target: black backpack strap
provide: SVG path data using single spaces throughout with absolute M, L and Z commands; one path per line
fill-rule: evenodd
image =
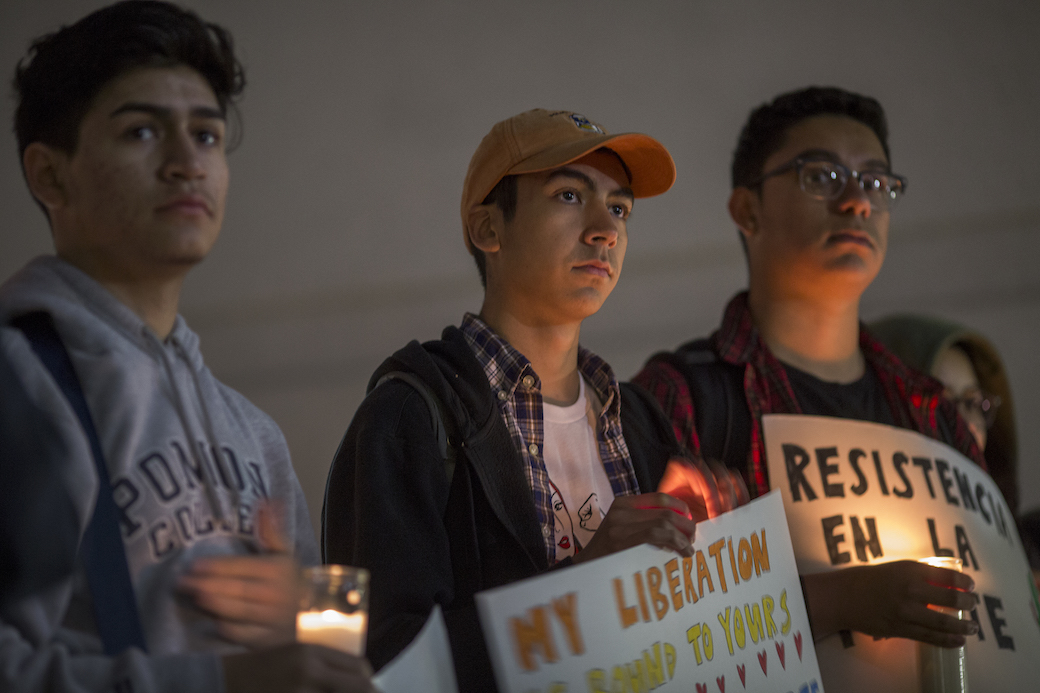
M 75 413 L 88 439 L 98 476 L 99 488 L 93 516 L 85 531 L 80 549 L 92 597 L 96 624 L 106 655 L 115 656 L 131 646 L 147 652 L 146 642 L 138 611 L 119 523 L 119 516 L 98 435 L 73 365 L 49 314 L 42 312 L 33 312 L 15 318 L 10 323 L 24 333 L 34 351 L 55 380 Z
M 444 461 L 446 477 L 450 485 L 453 478 L 457 453 L 458 439 L 456 422 L 440 399 L 425 382 L 414 374 L 402 371 L 392 371 L 381 376 L 373 389 L 390 380 L 398 380 L 406 383 L 412 387 L 425 401 L 429 410 L 431 422 L 434 429 L 441 457 Z
M 424 381 L 413 373 L 402 371 L 391 371 L 381 376 L 371 388 L 368 395 L 385 382 L 397 380 L 409 385 L 421 396 L 427 406 L 441 458 L 444 463 L 445 474 L 449 487 L 452 489 L 458 449 L 460 443 L 457 424 L 440 399 Z M 328 472 L 321 518 L 322 531 L 321 552 L 323 561 L 327 560 L 326 556 L 328 549 L 326 545 L 326 512 L 329 505 L 328 499 L 333 487 L 333 481 L 337 461 L 341 455 L 338 449 Z
M 464 467 L 461 474 L 455 475 L 459 447 L 462 443 L 458 430 L 458 424 L 448 408 L 427 384 L 415 374 L 403 371 L 390 371 L 380 377 L 372 391 L 384 383 L 393 380 L 401 381 L 411 386 L 426 402 L 444 466 L 449 489 L 446 505 L 442 510 L 443 522 L 452 540 L 449 546 L 455 582 L 456 598 L 468 599 L 481 589 L 479 544 L 474 520 L 472 479 Z
M 742 471 L 746 469 L 751 437 L 751 419 L 744 392 L 742 367 L 726 363 L 720 359 L 709 339 L 698 339 L 683 345 L 675 351 L 655 355 L 652 359 L 664 361 L 680 372 L 686 380 L 695 409 L 695 425 L 701 445 L 701 454 L 703 458 L 721 461 L 728 467 Z
M 651 394 L 635 383 L 621 382 L 619 386 L 621 393 L 621 411 L 622 431 L 632 459 L 633 467 L 640 492 L 644 493 L 656 490 L 671 457 L 683 457 L 687 454 L 684 447 L 677 441 L 671 423 Z

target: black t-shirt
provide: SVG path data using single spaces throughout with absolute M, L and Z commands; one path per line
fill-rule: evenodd
M 862 378 L 848 384 L 843 384 L 823 381 L 808 373 L 783 363 L 787 376 L 803 414 L 860 420 L 892 425 L 896 425 L 895 419 L 888 403 L 881 383 L 874 370 L 868 365 Z

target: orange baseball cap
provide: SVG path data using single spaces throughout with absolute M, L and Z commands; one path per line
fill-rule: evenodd
M 482 202 L 501 179 L 509 175 L 532 173 L 555 168 L 574 161 L 599 148 L 607 147 L 618 155 L 630 174 L 630 186 L 636 198 L 652 197 L 666 191 L 673 185 L 676 175 L 675 165 L 668 151 L 656 140 L 646 135 L 635 133 L 609 134 L 601 126 L 574 112 L 533 109 L 497 123 L 483 139 L 472 157 L 463 186 L 461 209 L 466 247 L 472 252 L 467 226 L 468 210 Z

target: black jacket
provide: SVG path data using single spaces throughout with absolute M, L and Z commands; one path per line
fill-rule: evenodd
M 330 470 L 323 513 L 323 560 L 364 567 L 371 571 L 370 618 L 367 655 L 378 670 L 415 637 L 436 602 L 443 607 L 461 691 L 496 690 L 473 599 L 474 593 L 539 574 L 549 569 L 540 528 L 521 458 L 504 423 L 484 371 L 458 328 L 448 327 L 439 340 L 420 344 L 415 340 L 386 360 L 371 377 L 369 391 L 348 428 Z M 655 490 L 669 458 L 681 453 L 669 423 L 650 396 L 636 386 L 623 383 L 621 415 L 623 431 L 641 493 Z M 413 386 L 395 379 L 374 387 L 384 373 L 411 372 L 427 384 L 453 420 L 456 465 L 450 481 L 438 445 L 429 406 Z

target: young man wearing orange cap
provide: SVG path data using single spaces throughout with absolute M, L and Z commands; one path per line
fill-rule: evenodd
M 438 341 L 408 344 L 380 366 L 336 456 L 329 479 L 324 512 L 324 559 L 363 566 L 373 572 L 368 655 L 377 669 L 410 641 L 436 603 L 444 607 L 461 690 L 488 690 L 493 682 L 473 600 L 476 592 L 646 542 L 683 552 L 688 552 L 695 525 L 686 503 L 655 490 L 677 445 L 667 421 L 645 393 L 617 382 L 607 363 L 579 345 L 581 322 L 598 310 L 618 281 L 627 243 L 626 224 L 635 199 L 664 193 L 676 175 L 670 155 L 656 140 L 641 134 L 610 135 L 580 114 L 535 109 L 496 124 L 472 157 L 462 196 L 463 238 L 479 267 L 486 294 L 479 315 L 466 314 L 460 327 L 448 327 Z

